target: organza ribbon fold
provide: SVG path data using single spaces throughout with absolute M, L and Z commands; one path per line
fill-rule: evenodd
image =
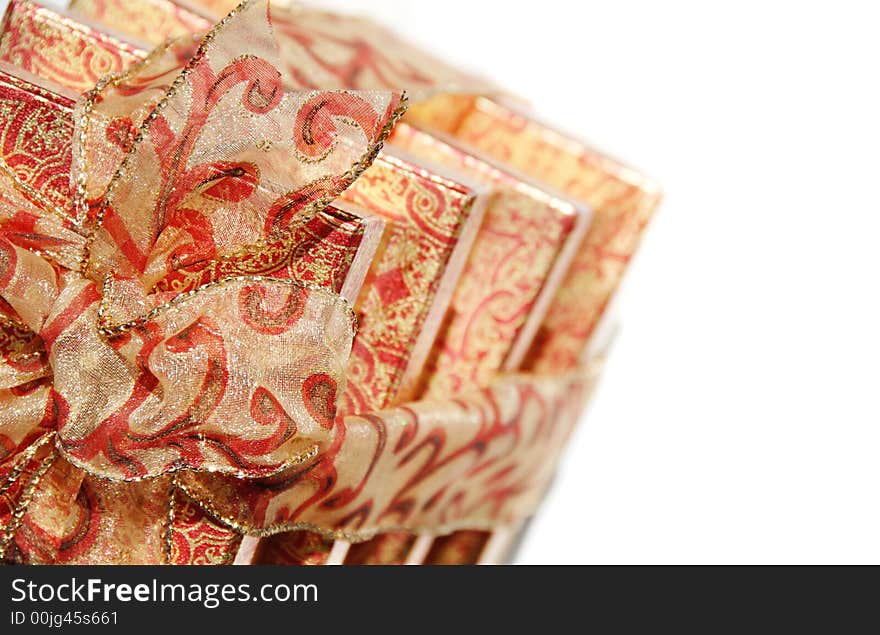
M 602 362 L 597 359 L 587 367 L 559 376 L 511 375 L 500 377 L 489 386 L 449 400 L 415 402 L 378 412 L 336 418 L 332 444 L 315 462 L 292 469 L 271 478 L 247 481 L 213 481 L 198 473 L 185 473 L 177 480 L 180 487 L 222 523 L 245 534 L 263 536 L 289 530 L 310 529 L 340 539 L 362 541 L 380 532 L 402 529 L 441 535 L 462 527 L 489 529 L 519 521 L 533 512 L 555 473 L 557 460 L 595 384 Z
M 61 210 L 34 198 L 7 168 L 0 204 L 0 282 L 4 405 L 0 428 L 0 477 L 6 497 L 0 511 L 0 553 L 5 555 L 32 502 L 54 484 L 59 508 L 74 507 L 85 480 L 143 481 L 185 470 L 258 478 L 312 460 L 328 445 L 354 332 L 353 311 L 339 295 L 286 278 L 284 265 L 263 257 L 269 243 L 277 255 L 296 227 L 324 208 L 369 165 L 406 103 L 401 91 L 306 90 L 279 69 L 281 52 L 273 34 L 266 2 L 243 3 L 194 46 L 189 38 L 163 46 L 126 73 L 105 78 L 77 105 L 71 205 Z M 44 479 L 58 460 L 82 470 L 79 479 Z

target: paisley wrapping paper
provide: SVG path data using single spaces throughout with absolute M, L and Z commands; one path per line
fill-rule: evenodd
M 476 155 L 448 140 L 401 122 L 390 141 L 422 157 L 461 170 L 492 189 L 485 216 L 464 271 L 457 286 L 439 338 L 424 374 L 422 394 L 431 397 L 452 396 L 471 386 L 485 385 L 502 370 L 517 370 L 534 334 L 544 317 L 548 303 L 560 278 L 565 272 L 589 222 L 589 211 L 546 188 L 537 187 L 510 170 Z
M 340 407 L 344 413 L 364 412 L 382 408 L 415 396 L 429 352 L 484 217 L 484 196 L 481 190 L 464 180 L 444 177 L 392 152 L 383 154 L 342 196 L 387 219 L 389 223 L 382 252 L 372 268 L 357 306 L 360 324 L 349 367 L 349 384 Z
M 69 7 L 74 16 L 84 16 L 98 23 L 105 25 L 138 41 L 153 45 L 159 45 L 168 39 L 198 33 L 206 33 L 217 20 L 207 16 L 206 11 L 169 0 L 71 0 Z M 216 12 L 217 16 L 224 16 L 238 3 L 230 3 Z
M 278 37 L 290 44 L 283 61 L 303 85 L 315 88 L 390 89 L 406 87 L 412 98 L 418 100 L 437 93 L 483 93 L 496 91 L 487 80 L 467 74 L 422 51 L 383 26 L 368 19 L 325 11 L 293 1 L 273 3 L 273 23 Z M 202 0 L 192 3 L 164 0 L 74 0 L 71 7 L 79 13 L 108 25 L 129 36 L 152 44 L 159 44 L 167 38 L 189 33 L 203 32 L 211 23 L 232 9 L 235 3 L 227 0 Z M 138 21 L 130 18 L 138 14 Z
M 559 132 L 515 107 L 498 100 L 446 95 L 417 105 L 407 116 L 428 125 L 440 126 L 460 140 L 593 207 L 594 219 L 554 299 L 526 361 L 526 367 L 539 373 L 574 367 L 582 359 L 586 344 L 619 284 L 636 249 L 643 231 L 661 199 L 660 187 L 637 171 L 569 136 Z M 459 114 L 451 123 L 445 114 L 452 110 Z
M 175 489 L 171 505 L 167 528 L 167 550 L 166 559 L 170 564 L 191 565 L 224 565 L 232 563 L 242 539 L 241 535 L 231 530 L 206 514 L 196 503 L 182 494 L 179 490 Z
M 3 161 L 0 166 L 10 171 L 20 183 L 31 191 L 29 195 L 34 203 L 44 202 L 48 206 L 63 209 L 72 205 L 69 178 L 71 172 L 74 99 L 43 88 L 21 77 L 27 74 L 0 62 L 0 145 Z
M 99 32 L 66 16 L 62 13 L 25 0 L 10 0 L 2 27 L 2 39 L 0 43 L 0 60 L 80 92 L 90 89 L 105 75 L 120 71 L 146 56 L 146 52 L 139 47 L 114 36 Z

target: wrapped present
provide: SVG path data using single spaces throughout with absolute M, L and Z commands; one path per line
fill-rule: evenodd
M 381 256 L 372 270 L 358 305 L 360 328 L 354 344 L 349 371 L 349 383 L 342 406 L 343 412 L 363 412 L 388 406 L 416 396 L 420 379 L 433 344 L 483 220 L 487 196 L 485 190 L 464 178 L 446 176 L 441 169 L 406 159 L 400 152 L 394 150 L 381 154 L 374 163 L 342 196 L 386 219 L 390 225 Z
M 369 272 L 365 288 L 356 308 L 361 320 L 351 359 L 348 383 L 342 406 L 343 413 L 362 412 L 381 408 L 414 397 L 427 358 L 482 219 L 488 190 L 426 161 L 414 160 L 401 151 L 382 152 L 373 165 L 342 195 L 347 201 L 371 212 L 377 221 L 388 224 L 380 253 Z M 116 53 L 121 65 L 113 71 L 121 71 L 131 62 L 123 57 L 132 49 L 139 57 L 148 54 L 144 44 L 122 44 L 98 24 L 86 24 L 22 0 L 10 6 L 7 22 L 11 25 L 37 20 L 62 27 L 73 37 L 80 37 L 75 50 L 78 56 L 90 58 L 106 50 Z M 142 11 L 175 25 L 174 16 L 187 15 L 188 8 L 168 1 L 138 0 L 143 5 L 88 1 L 75 3 L 75 8 L 120 26 L 128 24 L 133 11 Z M 340 218 L 341 211 L 331 208 L 297 230 L 303 234 L 298 244 L 312 238 L 314 252 L 323 238 L 325 252 L 346 242 L 345 233 L 350 230 Z M 277 259 L 282 256 L 301 270 L 286 272 L 303 281 L 316 282 L 322 275 L 313 254 L 291 253 L 281 244 L 273 251 L 263 250 L 260 264 L 247 263 L 247 271 L 279 271 Z M 186 274 L 207 281 L 213 275 L 237 273 L 242 269 L 228 266 L 222 271 L 181 267 Z M 54 66 L 72 65 L 66 57 L 70 51 L 49 51 Z M 173 37 L 181 29 L 154 23 L 155 31 Z M 275 18 L 272 26 L 281 33 L 294 21 Z M 323 253 L 324 261 L 346 259 L 341 253 Z M 299 208 L 291 206 L 279 224 L 295 216 Z M 15 31 L 11 29 L 1 41 L 18 39 Z M 332 270 L 324 266 L 324 278 Z
M 494 86 L 433 59 L 372 22 L 302 7 L 274 7 L 252 0 L 224 11 L 216 1 L 196 7 L 170 0 L 75 0 L 71 14 L 13 0 L 5 18 L 0 48 L 0 107 L 4 108 L 0 169 L 0 315 L 3 406 L 0 411 L 0 558 L 20 563 L 461 563 L 502 558 L 522 523 L 535 509 L 596 380 L 604 356 L 584 353 L 623 271 L 603 261 L 628 258 L 638 239 L 615 226 L 634 222 L 639 234 L 657 193 L 622 168 L 613 177 L 634 185 L 632 193 L 609 194 L 578 166 L 586 152 L 514 108 Z M 521 135 L 508 143 L 551 155 L 560 167 L 533 165 L 490 135 L 512 135 L 514 115 Z M 606 176 L 620 165 L 602 156 L 595 171 Z M 577 293 L 578 306 L 590 323 L 576 325 L 570 304 Z M 405 88 L 417 103 L 404 124 Z M 396 147 L 381 148 L 394 129 Z
M 209 16 L 214 11 L 221 17 L 233 9 L 236 3 L 232 3 L 222 8 L 218 6 L 201 9 L 184 1 L 160 0 L 72 0 L 69 5 L 70 12 L 80 20 L 89 20 L 113 29 L 137 41 L 153 45 L 158 45 L 171 38 L 209 31 L 216 20 Z
M 443 95 L 415 106 L 407 116 L 426 125 L 438 126 L 464 143 L 568 194 L 591 205 L 594 211 L 593 221 L 553 301 L 527 359 L 527 368 L 542 372 L 574 367 L 582 361 L 586 345 L 619 285 L 644 229 L 662 197 L 658 185 L 634 169 L 579 140 L 546 124 L 520 107 L 502 99 Z M 457 113 L 454 121 L 447 118 L 450 111 Z
M 560 281 L 568 268 L 590 222 L 590 212 L 585 206 L 556 193 L 550 188 L 534 184 L 515 171 L 493 162 L 448 138 L 401 123 L 396 128 L 390 141 L 420 156 L 461 170 L 493 189 L 484 219 L 463 274 L 457 286 L 430 364 L 425 370 L 420 395 L 433 397 L 454 395 L 473 386 L 485 385 L 501 372 L 518 370 Z
M 79 92 L 91 89 L 103 76 L 120 71 L 146 57 L 143 47 L 125 40 L 123 36 L 107 33 L 106 29 L 87 24 L 64 13 L 26 0 L 10 0 L 0 34 L 0 60 Z

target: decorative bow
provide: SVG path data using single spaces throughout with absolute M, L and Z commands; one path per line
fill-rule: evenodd
M 240 478 L 266 477 L 314 457 L 329 440 L 353 335 L 353 312 L 335 293 L 296 282 L 290 270 L 292 230 L 318 213 L 369 165 L 406 103 L 398 91 L 320 91 L 301 88 L 295 77 L 285 76 L 265 2 L 246 3 L 219 23 L 193 52 L 191 40 L 163 46 L 125 74 L 107 77 L 79 101 L 75 114 L 72 205 L 60 209 L 16 178 L 9 166 L 0 204 L 0 319 L 4 408 L 0 428 L 0 486 L 5 495 L 0 510 L 0 556 L 5 556 L 27 513 L 39 513 L 42 494 L 58 498 L 100 495 L 108 508 L 120 482 L 143 481 L 142 489 L 167 488 L 170 474 L 183 470 L 228 474 Z M 21 540 L 53 562 L 64 549 L 65 524 L 82 522 L 72 517 L 54 523 L 59 535 L 23 535 Z
M 336 396 L 342 392 L 353 335 L 352 309 L 336 294 L 295 281 L 295 233 L 367 168 L 406 105 L 402 92 L 383 88 L 400 80 L 426 96 L 438 87 L 479 85 L 394 43 L 401 55 L 385 57 L 373 46 L 358 47 L 358 60 L 337 67 L 304 45 L 318 33 L 330 58 L 350 38 L 385 39 L 383 34 L 342 32 L 326 15 L 282 14 L 271 24 L 266 1 L 244 2 L 209 32 L 194 51 L 191 39 L 164 45 L 127 73 L 106 78 L 78 102 L 75 112 L 71 204 L 59 205 L 23 182 L 8 165 L 0 165 L 0 499 L 0 558 L 31 562 L 162 562 L 187 549 L 187 531 L 198 537 L 184 561 L 208 560 L 212 531 L 219 543 L 243 533 L 261 535 L 306 527 L 354 540 L 392 529 L 440 531 L 463 527 L 490 527 L 519 520 L 533 509 L 551 477 L 559 453 L 593 383 L 596 365 L 559 377 L 512 376 L 452 401 L 408 404 L 384 412 L 335 417 Z

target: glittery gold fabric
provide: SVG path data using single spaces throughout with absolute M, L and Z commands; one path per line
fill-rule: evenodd
M 0 553 L 22 561 L 154 562 L 169 558 L 167 523 L 174 520 L 175 474 L 192 471 L 254 479 L 312 460 L 331 442 L 337 395 L 342 389 L 354 328 L 352 307 L 331 291 L 271 273 L 208 276 L 195 282 L 181 271 L 212 270 L 207 264 L 257 260 L 266 245 L 291 239 L 295 229 L 315 217 L 368 166 L 403 107 L 402 94 L 394 91 L 308 91 L 278 69 L 279 47 L 271 31 L 266 2 L 246 3 L 216 27 L 191 56 L 182 54 L 189 42 L 162 48 L 124 74 L 106 77 L 76 105 L 69 206 L 58 208 L 5 163 L 0 215 L 0 286 L 7 399 L 1 432 L 3 492 Z M 71 531 L 87 542 L 73 550 Z M 28 221 L 31 232 L 13 231 Z
M 413 402 L 384 411 L 336 418 L 332 446 L 314 461 L 242 497 L 240 488 L 218 487 L 202 474 L 185 472 L 178 475 L 179 486 L 192 497 L 202 502 L 211 514 L 243 532 L 255 535 L 270 535 L 282 530 L 307 529 L 342 539 L 361 541 L 379 532 L 403 529 L 442 534 L 461 527 L 489 528 L 514 522 L 532 513 L 554 473 L 556 461 L 594 384 L 599 367 L 598 363 L 561 376 L 512 375 L 501 377 L 485 389 L 468 392 L 455 400 Z

